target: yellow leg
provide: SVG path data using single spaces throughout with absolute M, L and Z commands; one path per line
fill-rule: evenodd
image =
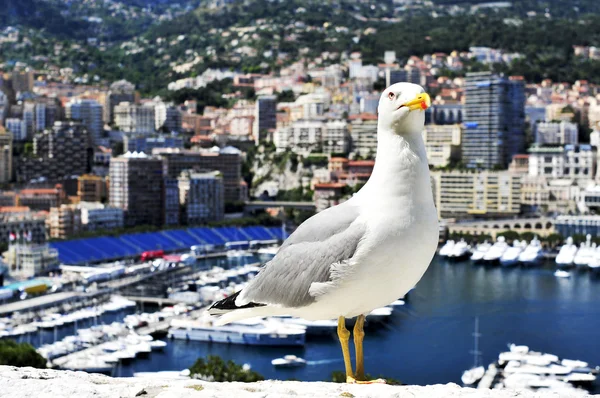
M 353 332 L 354 334 L 354 340 L 356 356 L 356 371 L 355 378 L 350 380 L 347 378 L 347 383 L 364 384 L 383 384 L 387 383 L 383 379 L 369 380 L 370 381 L 365 380 L 364 364 L 363 347 L 363 340 L 365 335 L 364 330 L 365 315 L 361 315 L 357 317 Z
M 365 333 L 363 327 L 364 327 L 365 315 L 359 315 L 356 320 L 355 327 L 354 325 L 353 335 L 355 347 L 356 361 L 356 380 L 365 380 L 364 366 L 363 345 L 363 341 Z
M 345 324 L 345 318 L 341 316 L 338 319 L 338 326 L 337 330 L 343 354 L 344 361 L 346 374 L 347 382 L 350 383 L 354 380 L 353 375 L 350 354 L 349 348 L 349 344 L 350 332 L 346 329 Z

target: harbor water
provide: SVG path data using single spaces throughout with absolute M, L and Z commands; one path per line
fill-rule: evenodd
M 365 339 L 365 354 L 366 370 L 369 374 L 397 379 L 409 384 L 459 383 L 462 372 L 472 366 L 473 330 L 475 317 L 479 318 L 481 360 L 485 364 L 495 361 L 500 351 L 506 351 L 508 343 L 526 344 L 533 350 L 552 353 L 560 357 L 587 361 L 593 366 L 600 364 L 600 346 L 597 342 L 597 334 L 600 329 L 600 280 L 590 273 L 573 271 L 570 279 L 554 277 L 554 263 L 536 268 L 509 267 L 474 265 L 469 260 L 452 262 L 436 257 L 421 281 L 410 294 L 406 305 L 397 308 L 386 323 L 368 329 Z M 329 379 L 332 371 L 344 369 L 337 337 L 324 336 L 317 339 L 309 339 L 304 348 L 257 347 L 171 340 L 163 352 L 153 352 L 148 359 L 135 360 L 129 365 L 120 365 L 116 371 L 118 376 L 132 376 L 134 372 L 181 370 L 192 365 L 197 358 L 212 354 L 241 363 L 249 363 L 252 368 L 268 378 L 315 381 Z M 293 369 L 275 369 L 270 360 L 287 354 L 293 354 L 308 360 L 307 366 Z M 252 257 L 205 260 L 220 264 L 240 265 L 258 260 Z M 53 331 L 44 331 L 44 339 L 47 343 Z

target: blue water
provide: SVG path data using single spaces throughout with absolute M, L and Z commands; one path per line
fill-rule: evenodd
M 592 365 L 600 365 L 600 344 L 597 339 L 600 328 L 600 280 L 589 274 L 573 271 L 570 279 L 555 278 L 552 264 L 532 269 L 476 266 L 467 261 L 451 263 L 437 257 L 412 293 L 406 305 L 396 310 L 389 321 L 381 327 L 368 329 L 365 339 L 365 353 L 366 371 L 374 376 L 391 377 L 410 384 L 422 384 L 459 382 L 462 371 L 472 365 L 473 359 L 469 352 L 473 347 L 474 317 L 479 317 L 481 337 L 480 342 L 483 362 L 487 364 L 495 360 L 499 352 L 505 350 L 508 343 L 526 344 L 535 350 L 552 353 L 562 357 L 588 361 Z M 215 354 L 238 363 L 248 363 L 266 378 L 310 380 L 328 380 L 332 371 L 344 369 L 338 340 L 332 336 L 308 341 L 304 348 L 280 348 L 235 346 L 171 340 L 163 353 L 153 352 L 149 359 L 136 361 L 118 370 L 120 376 L 128 376 L 140 371 L 180 370 L 191 366 L 198 357 Z M 276 369 L 269 363 L 272 359 L 286 354 L 300 355 L 308 361 L 307 367 L 289 370 Z

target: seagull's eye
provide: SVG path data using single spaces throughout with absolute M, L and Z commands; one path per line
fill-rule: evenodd
M 391 100 L 393 100 L 395 96 L 396 95 L 392 92 L 389 92 L 388 94 L 388 98 Z

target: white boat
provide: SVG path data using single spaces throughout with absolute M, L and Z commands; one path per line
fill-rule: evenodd
M 492 245 L 486 241 L 484 241 L 484 243 L 477 245 L 470 259 L 475 262 L 479 262 L 483 260 L 484 255 L 488 252 Z
M 272 365 L 276 367 L 284 367 L 288 368 L 306 366 L 306 360 L 302 358 L 298 357 L 294 355 L 286 355 L 282 358 L 276 358 L 271 361 Z
M 539 264 L 543 258 L 543 252 L 541 243 L 536 236 L 525 248 L 521 254 L 520 254 L 518 259 L 520 263 L 526 266 L 533 266 Z
M 467 370 L 462 373 L 461 379 L 462 383 L 466 386 L 474 385 L 476 383 L 484 376 L 485 372 L 485 368 L 483 366 L 479 366 Z
M 278 252 L 279 248 L 278 246 L 273 246 L 275 247 L 264 247 L 257 250 L 257 254 L 272 255 L 274 256 Z
M 440 249 L 438 254 L 443 257 L 445 257 L 449 256 L 453 249 L 455 245 L 455 241 L 453 240 L 448 240 L 441 249 Z
M 554 276 L 558 277 L 559 278 L 569 278 L 571 275 L 568 271 L 562 270 L 559 269 L 554 272 Z
M 573 242 L 572 237 L 568 237 L 565 244 L 561 248 L 555 260 L 556 263 L 559 268 L 567 268 L 572 266 L 574 262 L 575 257 L 578 250 L 577 246 Z
M 513 241 L 513 246 L 508 247 L 504 252 L 500 258 L 500 263 L 504 266 L 512 266 L 518 264 L 519 258 L 522 253 L 524 249 L 524 244 L 526 245 L 525 241 L 521 242 L 517 240 Z
M 473 335 L 474 339 L 474 348 L 471 352 L 473 353 L 473 367 L 463 372 L 461 379 L 462 383 L 466 386 L 470 386 L 475 385 L 478 381 L 482 379 L 485 373 L 485 368 L 482 366 L 480 364 L 481 353 L 478 348 L 479 344 L 479 339 L 481 335 L 479 332 L 479 322 L 478 318 L 475 318 L 475 327 Z
M 455 244 L 448 255 L 448 258 L 457 260 L 460 259 L 465 258 L 470 255 L 470 250 L 471 248 L 464 239 L 461 239 L 460 241 Z
M 389 307 L 380 307 L 382 308 L 377 308 L 372 311 L 368 314 L 366 316 L 366 320 L 370 322 L 374 322 L 379 323 L 386 321 L 392 314 L 393 313 L 393 309 Z
M 485 253 L 483 257 L 483 261 L 487 263 L 493 263 L 498 262 L 504 253 L 509 247 L 505 240 L 503 236 L 497 238 L 496 243 Z
M 153 340 L 155 341 L 150 341 L 149 344 L 153 351 L 154 350 L 163 350 L 167 345 L 167 343 L 161 340 Z
M 586 242 L 581 244 L 581 245 L 575 256 L 573 263 L 578 267 L 587 267 L 592 260 L 595 255 L 596 248 L 596 244 L 591 242 L 591 235 L 588 234 L 586 237 Z
M 303 346 L 305 342 L 306 331 L 304 328 L 273 321 L 265 321 L 257 319 L 252 319 L 236 322 L 223 326 L 214 326 L 208 318 L 204 320 L 173 320 L 168 333 L 169 338 L 220 343 L 250 345 L 275 346 Z

